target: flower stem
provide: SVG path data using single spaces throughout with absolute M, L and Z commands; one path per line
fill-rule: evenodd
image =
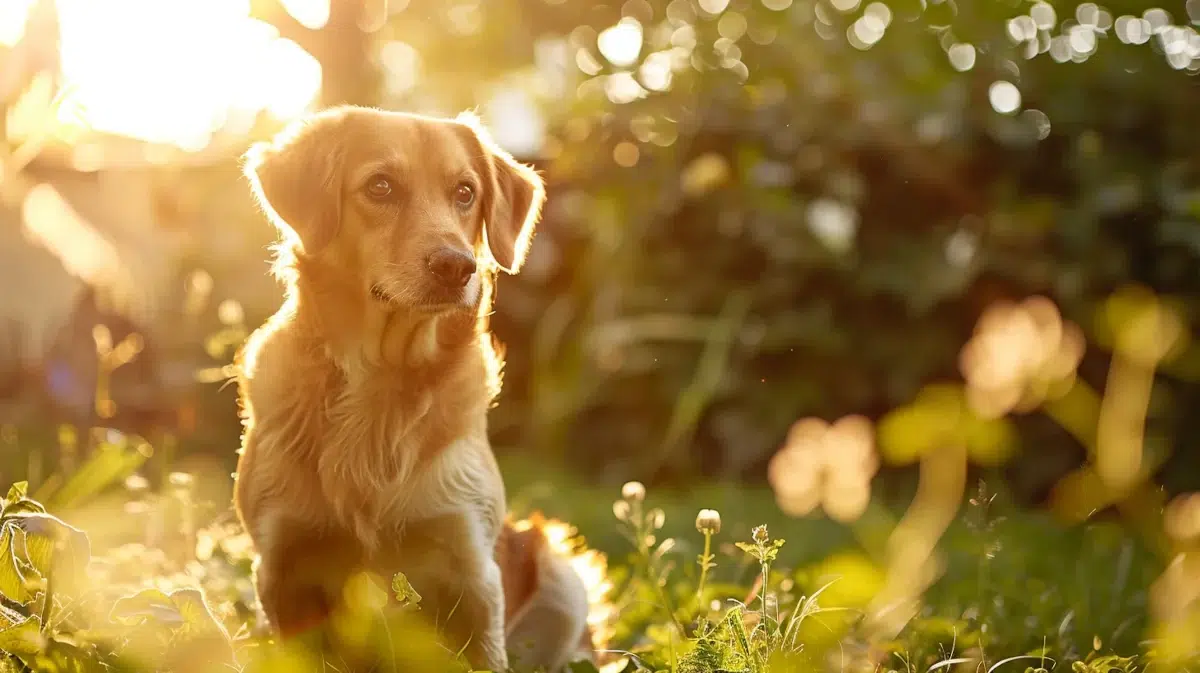
M 703 597 L 706 580 L 711 560 L 711 541 L 712 533 L 707 531 L 703 533 L 705 538 L 703 555 L 701 558 L 701 572 L 697 592 L 697 597 L 700 602 L 703 602 Z
M 765 630 L 767 628 L 768 608 L 768 601 L 767 596 L 769 592 L 769 570 L 770 564 L 765 559 L 761 562 L 762 588 L 760 597 L 761 601 L 761 618 L 760 623 Z

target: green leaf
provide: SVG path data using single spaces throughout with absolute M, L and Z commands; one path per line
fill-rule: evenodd
M 11 518 L 10 524 L 24 531 L 24 560 L 43 576 L 48 578 L 51 572 L 57 567 L 75 574 L 83 572 L 90 557 L 90 543 L 87 534 L 50 514 L 42 513 L 34 513 Z
M 146 460 L 149 452 L 142 443 L 131 444 L 128 439 L 122 437 L 122 442 L 118 444 L 108 443 L 102 444 L 85 464 L 73 473 L 64 484 L 43 499 L 47 506 L 55 510 L 69 508 L 86 501 L 107 487 L 123 480 L 140 468 Z
M 45 508 L 36 501 L 28 499 L 22 499 L 14 501 L 10 501 L 8 505 L 4 508 L 3 519 L 7 519 L 26 514 L 34 514 L 45 513 Z
M 568 664 L 567 669 L 569 673 L 599 673 L 597 667 L 593 662 L 585 660 L 581 660 Z
M 192 633 L 210 633 L 219 632 L 224 634 L 224 630 L 209 609 L 200 590 L 194 589 L 182 589 L 171 593 L 169 598 L 183 618 L 187 630 Z
M 13 601 L 24 604 L 28 602 L 31 597 L 25 583 L 25 579 L 20 569 L 18 557 L 16 553 L 16 534 L 17 528 L 10 523 L 0 524 L 0 594 Z
M 3 600 L 0 600 L 0 628 L 7 628 L 24 620 L 29 615 L 20 611 L 18 608 L 24 607 L 17 604 L 10 605 Z
M 181 626 L 185 623 L 184 617 L 168 595 L 158 590 L 148 589 L 131 596 L 117 600 L 110 612 L 110 619 L 119 623 L 131 626 L 143 624 L 151 620 L 174 627 Z
M 32 654 L 19 655 L 18 657 L 26 666 L 26 670 L 51 673 L 113 673 L 118 670 L 133 673 L 127 665 L 117 668 L 112 667 L 106 657 L 92 644 L 79 644 L 64 640 L 48 639 L 42 651 Z
M 412 585 L 407 577 L 402 573 L 398 572 L 393 577 L 391 587 L 393 593 L 397 600 L 402 604 L 412 606 L 417 606 L 421 602 L 422 598 Z
M 45 646 L 45 640 L 41 632 L 41 623 L 37 617 L 31 617 L 23 621 L 0 630 L 0 651 L 18 655 L 32 655 L 41 652 Z
M 10 488 L 5 498 L 6 502 L 11 503 L 27 498 L 28 488 L 28 481 L 21 481 L 13 484 Z
M 110 613 L 110 619 L 131 626 L 136 626 L 151 622 L 191 634 L 225 632 L 208 608 L 200 591 L 195 589 L 183 589 L 167 594 L 155 589 L 148 589 L 131 596 L 119 599 L 114 605 Z

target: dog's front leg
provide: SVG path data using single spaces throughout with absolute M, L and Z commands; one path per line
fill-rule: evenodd
M 505 671 L 508 667 L 504 621 L 505 606 L 501 572 L 493 553 L 495 537 L 485 530 L 486 526 L 480 520 L 468 519 L 459 554 L 458 573 L 462 593 L 457 613 L 450 617 L 450 628 L 455 631 L 465 644 L 464 654 L 472 667 L 496 672 Z
M 291 517 L 276 515 L 263 519 L 254 540 L 260 554 L 260 561 L 255 573 L 256 590 L 262 607 L 273 629 L 285 638 L 297 635 L 321 625 L 332 612 L 341 594 L 342 587 L 357 559 L 356 548 L 348 537 L 315 530 Z

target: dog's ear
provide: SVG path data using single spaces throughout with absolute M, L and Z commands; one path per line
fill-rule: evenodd
M 295 122 L 276 135 L 271 141 L 255 143 L 244 155 L 243 170 L 262 209 L 285 236 L 291 235 L 298 239 L 305 254 L 315 254 L 333 239 L 340 225 L 343 157 L 344 153 L 339 131 L 346 113 L 339 109 L 332 109 L 309 118 Z
M 483 203 L 485 219 L 483 241 L 500 268 L 510 274 L 518 273 L 528 252 L 545 199 L 544 182 L 535 170 L 514 160 L 512 156 L 496 144 L 477 117 L 470 112 L 458 115 L 457 121 L 466 127 L 481 147 L 489 166 Z

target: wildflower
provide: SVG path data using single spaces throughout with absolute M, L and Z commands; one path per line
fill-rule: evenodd
M 712 509 L 703 509 L 698 512 L 695 524 L 698 531 L 704 535 L 704 552 L 698 559 L 698 563 L 701 569 L 701 573 L 697 591 L 697 599 L 703 603 L 705 583 L 709 570 L 715 566 L 714 557 L 711 553 L 711 544 L 712 536 L 720 532 L 721 526 L 720 512 Z
M 661 508 L 656 508 L 647 513 L 646 520 L 647 525 L 653 530 L 661 530 L 665 524 L 665 513 Z
M 624 500 L 620 500 L 613 503 L 613 514 L 618 521 L 626 521 L 629 517 L 631 513 L 631 508 L 628 502 Z
M 640 481 L 629 481 L 622 488 L 622 497 L 626 500 L 632 502 L 640 502 L 645 499 L 646 491 L 645 487 Z
M 873 448 L 873 432 L 869 421 L 864 416 L 846 416 L 830 426 L 820 419 L 806 418 L 793 425 L 783 448 L 772 458 L 768 468 L 768 477 L 779 505 L 789 516 L 803 516 L 821 506 L 830 517 L 840 522 L 850 522 L 861 516 L 870 499 L 870 481 L 879 466 Z
M 769 540 L 769 535 L 767 527 L 764 523 L 752 529 L 752 540 L 758 545 L 765 545 Z
M 711 509 L 701 509 L 696 518 L 696 529 L 703 534 L 712 535 L 719 533 L 721 529 L 721 519 L 718 511 Z

